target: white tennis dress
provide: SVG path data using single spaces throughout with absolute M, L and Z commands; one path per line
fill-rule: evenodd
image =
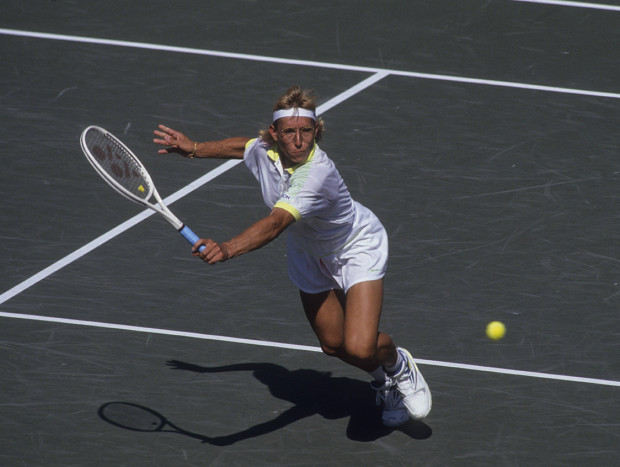
M 269 209 L 276 207 L 285 209 L 297 219 L 288 229 L 287 243 L 289 276 L 299 289 L 308 293 L 316 293 L 338 288 L 345 291 L 358 282 L 380 279 L 385 275 L 388 253 L 388 243 L 386 231 L 376 216 L 368 209 L 352 199 L 348 190 L 334 164 L 320 148 L 315 144 L 306 162 L 287 169 L 283 169 L 276 144 L 272 146 L 260 139 L 253 139 L 247 143 L 244 156 L 245 164 L 260 183 L 264 200 Z

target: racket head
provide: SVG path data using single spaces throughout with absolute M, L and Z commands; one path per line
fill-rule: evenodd
M 80 143 L 85 156 L 103 179 L 120 194 L 129 199 L 145 206 L 155 190 L 154 185 L 150 176 L 141 162 L 125 144 L 105 129 L 92 125 L 83 131 L 80 138 Z
M 125 402 L 110 402 L 101 406 L 99 410 L 99 416 L 106 421 L 114 425 L 131 431 L 148 432 L 153 432 L 160 431 L 166 425 L 167 421 L 162 415 L 151 409 L 136 404 Z

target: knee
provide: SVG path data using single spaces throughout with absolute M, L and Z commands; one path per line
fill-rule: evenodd
M 349 358 L 354 361 L 362 363 L 374 360 L 376 351 L 376 347 L 375 343 L 362 341 L 363 340 L 357 340 L 353 339 L 355 340 L 350 340 L 345 343 L 345 352 Z
M 376 343 L 371 341 L 370 342 L 360 339 L 345 339 L 342 341 L 335 341 L 331 342 L 321 341 L 321 349 L 324 354 L 330 357 L 335 357 L 352 364 L 363 364 L 370 361 L 374 361 L 376 357 Z
M 332 345 L 324 343 L 321 343 L 321 349 L 324 354 L 330 357 L 335 357 L 340 358 L 343 354 L 343 349 L 341 345 Z

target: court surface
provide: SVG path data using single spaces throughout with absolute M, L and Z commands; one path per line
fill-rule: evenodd
M 0 17 L 0 46 L 4 66 L 0 80 L 1 204 L 0 245 L 0 466 L 436 465 L 449 466 L 615 465 L 620 457 L 620 252 L 619 248 L 620 2 L 595 3 L 476 0 L 289 2 L 238 0 L 215 2 L 8 0 Z M 191 256 L 189 245 L 164 221 L 121 198 L 101 181 L 81 153 L 78 136 L 87 125 L 97 124 L 117 135 L 141 157 L 173 211 L 200 235 L 224 241 L 267 213 L 257 184 L 243 165 L 158 155 L 151 139 L 158 122 L 200 140 L 252 135 L 268 124 L 272 103 L 291 83 L 315 89 L 328 128 L 321 146 L 336 163 L 354 198 L 375 211 L 390 234 L 390 258 L 381 328 L 414 354 L 432 390 L 434 406 L 429 418 L 394 429 L 381 427 L 367 375 L 323 355 L 304 317 L 297 293 L 286 276 L 285 237 L 251 254 L 209 268 Z M 162 432 L 131 432 L 105 420 L 100 410 L 115 402 L 135 404 L 157 412 L 170 423 Z M 484 337 L 485 324 L 494 319 L 507 323 L 507 337 L 495 343 Z

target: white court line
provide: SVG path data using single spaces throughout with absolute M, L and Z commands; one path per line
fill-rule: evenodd
M 49 322 L 92 327 L 153 334 L 234 343 L 313 352 L 323 352 L 319 347 L 241 338 L 162 329 L 100 322 L 33 315 L 0 312 L 0 317 L 20 319 L 32 321 Z M 535 372 L 457 363 L 422 359 L 415 358 L 417 364 L 435 366 L 516 376 L 521 376 L 554 380 L 616 387 L 620 387 L 620 381 L 597 379 Z
M 183 337 L 198 339 L 219 341 L 270 347 L 318 352 L 322 352 L 320 348 L 311 346 L 299 345 L 257 340 L 253 339 L 238 338 L 172 330 L 118 324 L 72 319 L 16 313 L 0 312 L 0 317 L 26 320 L 33 321 L 58 323 L 65 324 L 118 330 Z
M 616 6 L 603 4 L 596 4 L 584 2 L 565 1 L 557 0 L 514 0 L 512 1 L 523 2 L 541 4 L 558 6 L 575 7 L 604 10 L 611 11 L 620 11 L 620 6 Z
M 154 211 L 147 209 L 133 217 L 56 262 L 0 295 L 0 305 L 63 268 L 134 226 L 155 213 Z M 220 175 L 241 162 L 241 160 L 232 160 L 224 163 L 175 193 L 164 199 L 164 203 L 168 205 L 179 199 Z
M 344 101 L 374 84 L 389 75 L 387 72 L 377 72 L 368 78 L 326 102 L 317 108 L 317 114 L 319 115 L 334 107 Z
M 605 92 L 512 82 L 445 75 L 405 71 L 401 70 L 356 66 L 323 62 L 291 59 L 219 51 L 184 47 L 169 46 L 157 44 L 125 41 L 78 36 L 65 35 L 0 28 L 0 34 L 34 38 L 123 47 L 209 56 L 273 63 L 316 67 L 348 71 L 371 73 L 384 73 L 391 75 L 423 79 L 502 87 L 579 95 L 620 99 L 620 93 Z

